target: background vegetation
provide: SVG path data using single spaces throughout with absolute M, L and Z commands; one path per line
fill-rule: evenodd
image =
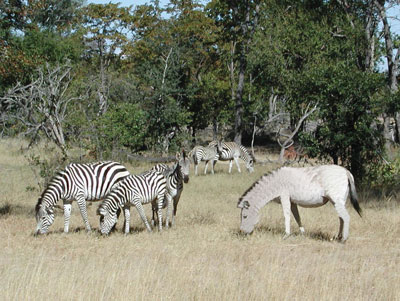
M 364 179 L 378 179 L 382 170 L 393 170 L 396 158 L 393 148 L 399 140 L 400 121 L 397 77 L 399 65 L 399 37 L 391 28 L 388 10 L 398 6 L 398 1 L 276 1 L 272 0 L 242 1 L 191 1 L 172 0 L 164 7 L 156 0 L 144 5 L 122 7 L 118 4 L 87 4 L 80 0 L 57 1 L 53 0 L 17 1 L 5 0 L 0 3 L 0 96 L 2 136 L 26 135 L 34 141 L 44 138 L 55 142 L 62 151 L 64 159 L 70 156 L 69 150 L 75 147 L 86 149 L 97 159 L 114 158 L 121 149 L 127 152 L 149 151 L 166 153 L 201 142 L 198 132 L 208 127 L 213 129 L 213 137 L 250 144 L 254 133 L 255 144 L 268 144 L 280 129 L 294 134 L 294 139 L 309 157 L 323 158 L 348 167 L 360 182 Z M 314 124 L 313 131 L 306 131 L 309 123 Z M 383 62 L 388 68 L 382 71 Z

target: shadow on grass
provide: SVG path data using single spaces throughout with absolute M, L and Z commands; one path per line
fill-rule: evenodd
M 186 218 L 186 222 L 190 225 L 211 225 L 216 223 L 216 220 L 214 214 L 211 212 L 209 211 L 205 213 L 199 212 L 195 212 Z
M 45 237 L 51 235 L 68 235 L 79 234 L 81 233 L 96 237 L 106 237 L 109 235 L 114 235 L 112 234 L 121 235 L 125 235 L 123 227 L 122 228 L 118 228 L 114 227 L 110 232 L 108 235 L 102 235 L 99 228 L 92 228 L 91 232 L 86 231 L 86 229 L 83 225 L 82 227 L 78 227 L 76 228 L 70 229 L 68 233 L 65 233 L 62 228 L 55 230 L 50 230 L 45 234 L 40 234 L 36 235 L 35 233 L 32 233 L 32 236 L 39 237 Z M 141 227 L 133 226 L 135 227 L 130 227 L 130 231 L 129 234 L 141 233 L 146 231 L 146 227 Z M 152 232 L 158 232 L 158 230 L 154 228 Z
M 7 203 L 0 207 L 0 218 L 2 218 L 13 215 L 20 215 L 33 216 L 35 212 L 33 208 L 17 205 L 9 204 L 11 203 Z
M 283 237 L 285 233 L 285 229 L 282 227 L 276 227 L 261 225 L 263 226 L 256 227 L 253 233 L 251 234 L 246 234 L 240 231 L 239 228 L 231 230 L 231 234 L 234 238 L 242 240 L 249 238 L 253 234 L 257 234 L 255 233 L 261 234 L 265 233 L 269 234 L 276 235 Z M 297 232 L 291 233 L 291 237 L 302 237 L 302 236 L 310 238 L 314 240 L 325 241 L 332 241 L 332 237 L 328 234 L 320 231 L 309 231 L 311 232 L 306 232 L 303 236 L 301 233 Z

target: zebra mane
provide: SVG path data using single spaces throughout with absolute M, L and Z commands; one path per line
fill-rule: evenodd
M 250 158 L 253 162 L 256 162 L 256 160 L 252 153 L 247 150 L 243 145 L 239 144 L 238 144 L 240 151 Z
M 40 207 L 42 203 L 42 196 L 40 196 L 37 203 L 35 207 L 35 214 L 37 214 L 40 209 Z
M 60 170 L 56 172 L 56 173 L 51 179 L 48 183 L 46 187 L 41 194 L 35 207 L 35 212 L 37 213 L 39 210 L 41 205 L 42 205 L 44 197 L 47 192 L 50 188 L 53 183 L 59 179 L 64 177 L 65 172 L 64 170 Z
M 240 198 L 239 197 L 238 203 L 237 205 L 239 206 L 243 200 L 243 199 L 259 182 L 266 177 L 270 176 L 273 172 L 274 171 L 270 172 L 269 172 L 263 175 L 257 180 L 244 192 Z

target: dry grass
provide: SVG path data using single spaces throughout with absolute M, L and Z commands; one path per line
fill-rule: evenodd
M 178 210 L 176 227 L 167 231 L 147 233 L 133 208 L 132 213 L 134 219 L 132 233 L 126 236 L 121 233 L 121 219 L 117 232 L 103 239 L 96 231 L 90 234 L 85 233 L 78 208 L 74 205 L 70 234 L 63 234 L 63 217 L 59 213 L 49 235 L 38 237 L 31 236 L 36 225 L 33 211 L 39 192 L 27 192 L 25 186 L 36 186 L 36 181 L 26 161 L 19 151 L 20 142 L 13 140 L 3 140 L 0 144 L 0 290 L 1 300 L 97 300 L 101 299 L 132 300 L 144 299 L 237 300 L 293 299 L 308 300 L 400 300 L 400 226 L 400 207 L 395 201 L 362 203 L 364 218 L 360 219 L 353 209 L 349 208 L 351 219 L 349 240 L 345 245 L 329 240 L 338 230 L 339 220 L 331 204 L 315 209 L 299 209 L 307 234 L 300 237 L 296 224 L 292 223 L 294 235 L 286 240 L 282 240 L 284 230 L 282 210 L 278 204 L 270 204 L 263 209 L 261 221 L 252 237 L 243 237 L 238 233 L 239 221 L 239 211 L 236 207 L 238 197 L 262 174 L 270 170 L 272 166 L 256 166 L 256 172 L 250 175 L 244 171 L 239 175 L 234 167 L 232 176 L 227 174 L 227 164 L 217 163 L 215 175 L 192 177 L 185 187 Z M 89 208 L 91 226 L 98 229 L 98 220 L 95 214 L 96 204 Z M 133 172 L 139 172 L 151 166 L 127 166 Z M 150 215 L 150 206 L 145 209 Z

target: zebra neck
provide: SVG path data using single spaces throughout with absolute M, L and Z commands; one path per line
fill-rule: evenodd
M 41 200 L 41 205 L 47 208 L 51 208 L 55 206 L 57 203 L 62 197 L 60 190 L 56 187 L 50 184 L 48 188 L 46 189 L 42 195 Z
M 281 193 L 281 189 L 280 185 L 277 185 L 276 181 L 272 175 L 265 175 L 258 180 L 254 185 L 246 194 L 243 198 L 244 201 L 248 201 L 250 205 L 254 209 L 258 211 L 268 203 L 279 196 Z
M 250 161 L 251 156 L 250 155 L 247 151 L 248 150 L 244 150 L 242 146 L 238 147 L 240 148 L 240 158 L 244 160 L 246 162 Z

